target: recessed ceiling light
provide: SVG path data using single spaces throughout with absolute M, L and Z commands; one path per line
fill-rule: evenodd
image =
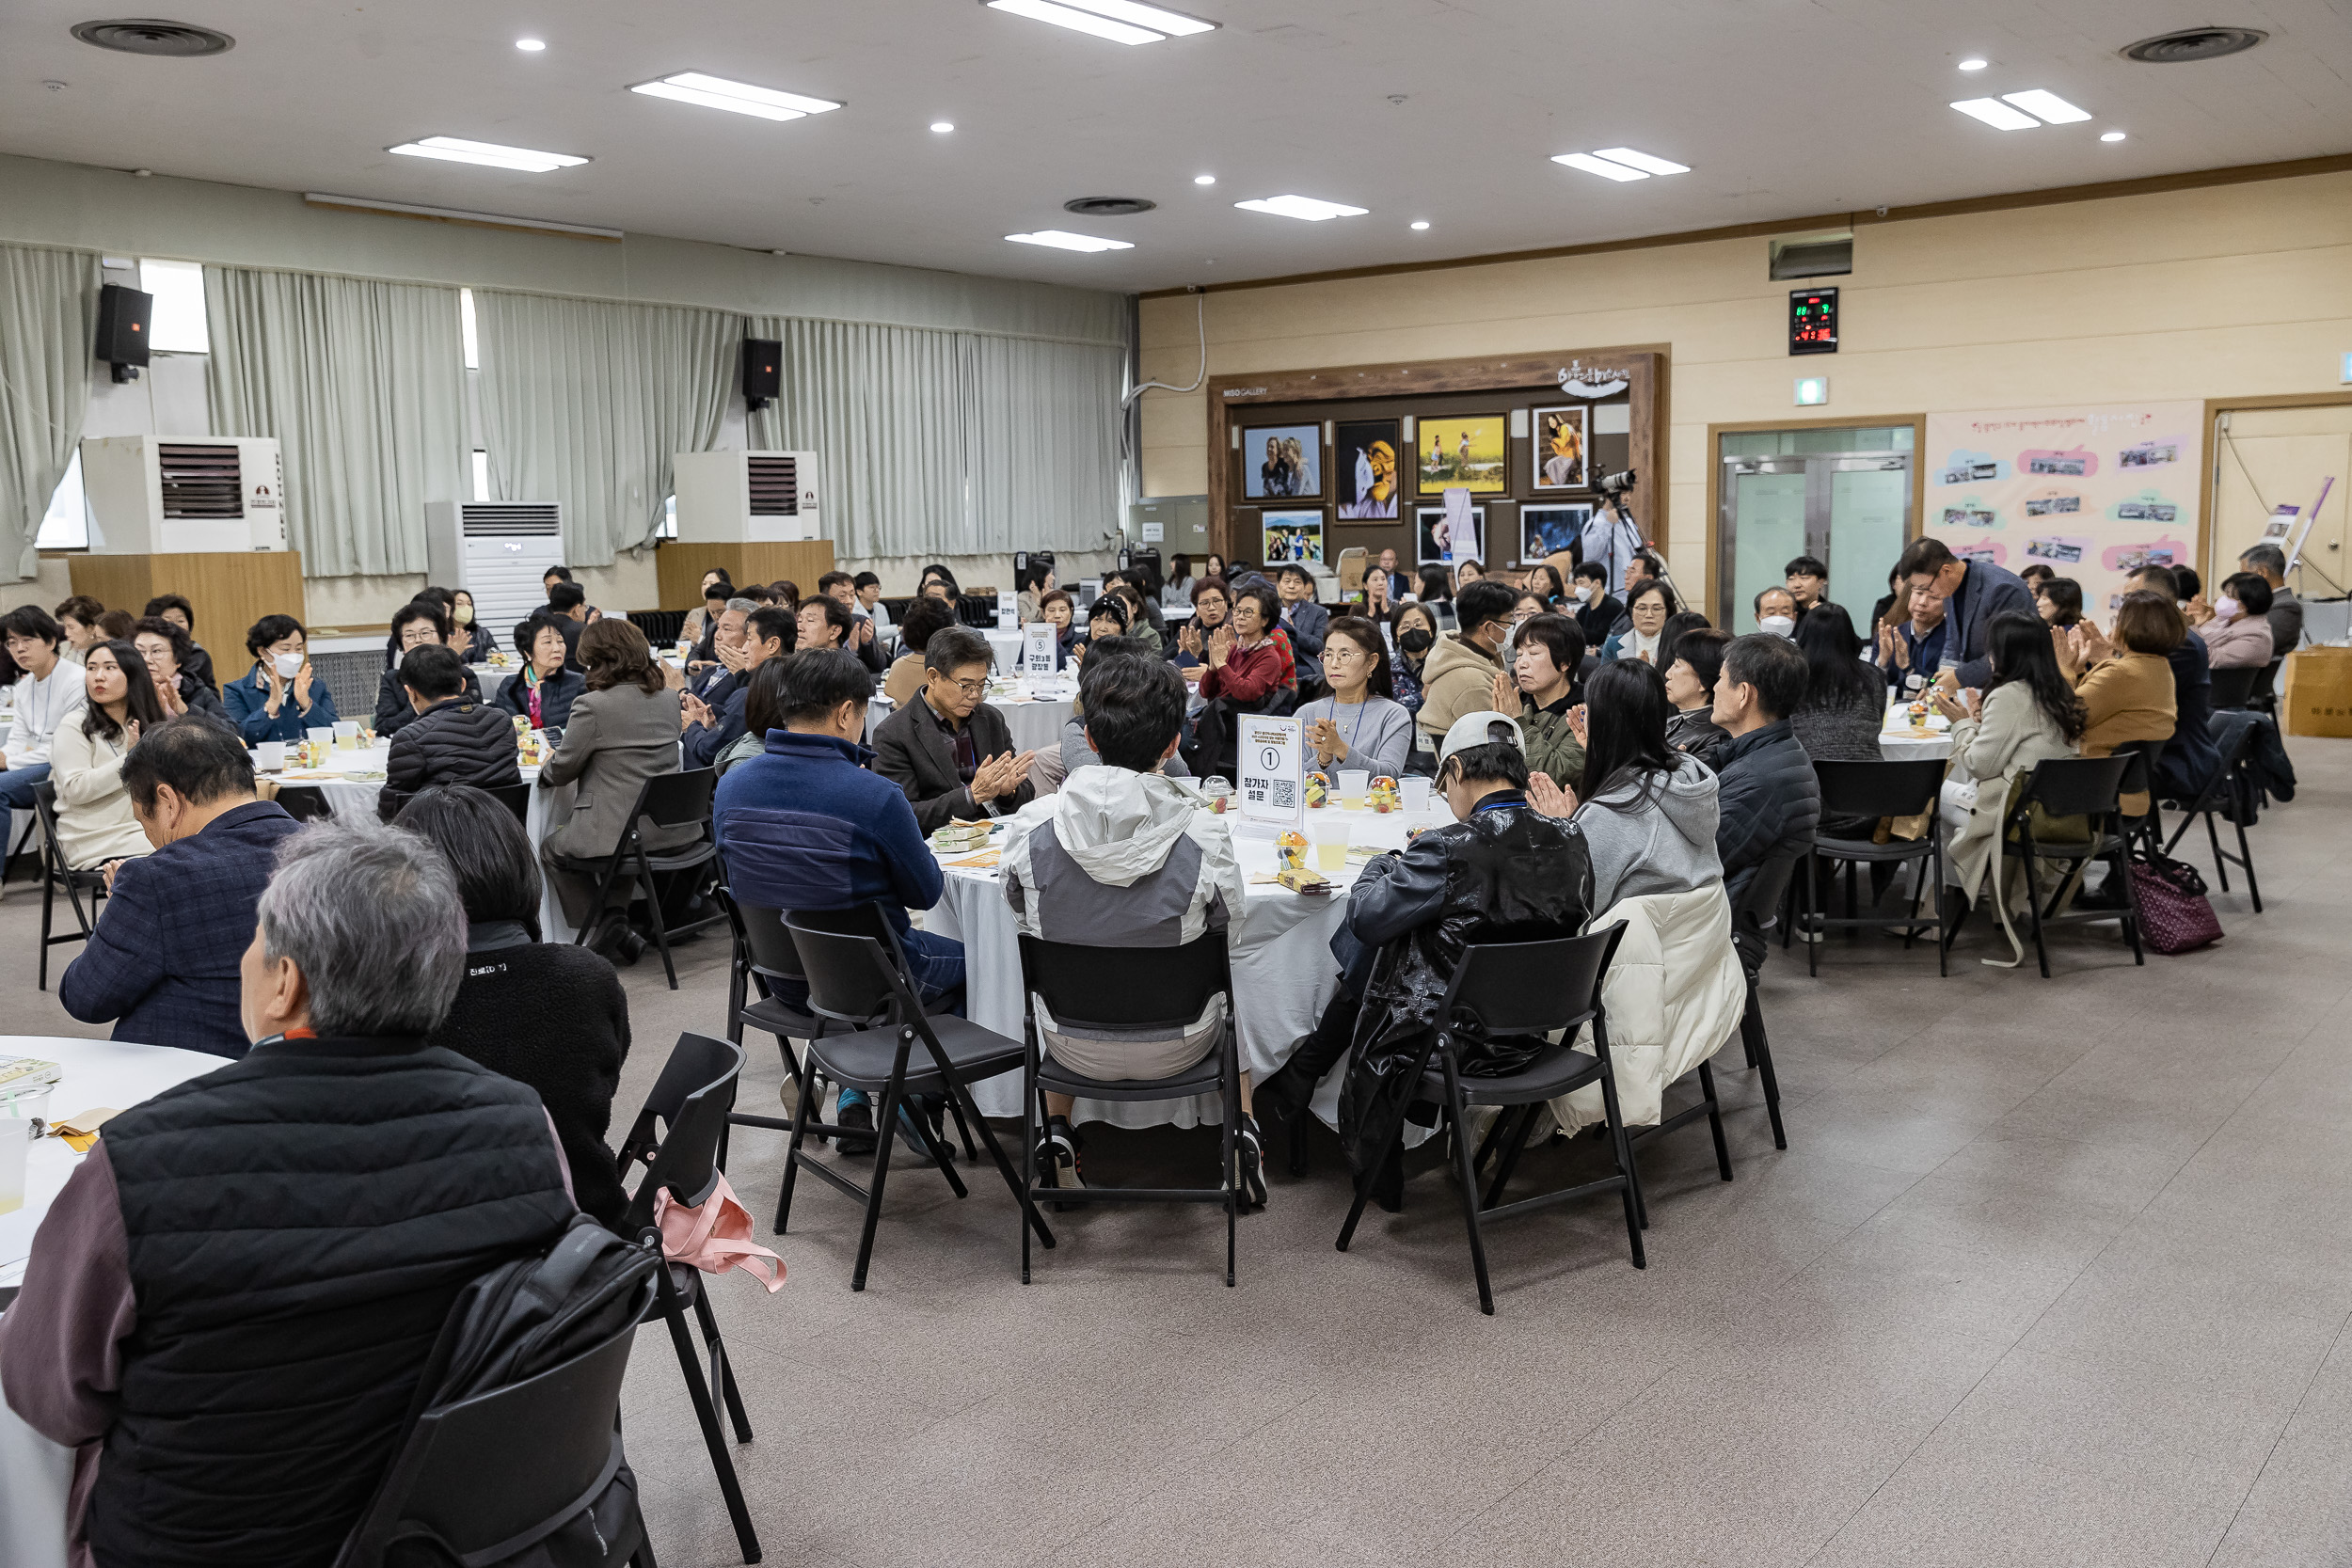
M 2109 131 L 2102 135 L 2100 138 L 2103 142 L 2111 143 L 2126 140 L 2126 134 L 2120 131 Z
M 588 158 L 444 136 L 434 136 L 388 148 L 391 153 L 445 160 L 529 172 L 545 172 L 586 164 Z
M 1132 243 L 1053 230 L 1006 235 L 1008 241 L 1083 252 L 1095 252 L 1134 248 Z
M 516 40 L 515 46 L 519 52 L 535 53 L 546 51 L 547 45 L 544 40 L 534 38 L 524 38 Z
M 2005 101 L 2052 124 L 2071 123 L 2088 120 L 2092 118 L 2090 114 L 2046 89 L 2030 89 L 2003 95 Z
M 1579 152 L 1554 156 L 1550 161 L 1619 182 L 1630 182 L 1650 178 L 1648 172 L 1590 154 Z
M 1973 71 L 1985 69 L 1990 62 L 1978 56 L 1958 61 L 1957 69 L 1965 71 Z
M 1213 30 L 1218 24 L 1132 0 L 983 0 L 988 7 L 1127 44 L 1140 44 Z
M 1194 182 L 1196 185 L 1204 186 L 1214 186 L 1216 182 L 1216 177 L 1208 174 L 1195 176 Z
M 1690 171 L 1689 166 L 1628 148 L 1612 148 L 1597 150 L 1597 156 L 1658 176 L 1673 175 Z
M 1236 208 L 1314 222 L 1318 222 L 1339 217 L 1366 214 L 1369 210 L 1295 195 L 1280 196 L 1241 201 L 1234 204 Z
M 1410 223 L 1410 228 L 1415 231 L 1426 230 L 1431 227 L 1429 222 L 1425 220 L 1417 220 Z
M 740 83 L 698 72 L 684 72 L 632 87 L 630 91 L 781 121 L 837 110 L 843 103 Z
M 930 123 L 929 129 L 935 134 L 946 134 L 951 133 L 956 129 L 951 121 L 940 120 Z
M 1997 129 L 2011 130 L 2039 128 L 2042 121 L 1992 97 L 1951 103 L 1950 107 Z

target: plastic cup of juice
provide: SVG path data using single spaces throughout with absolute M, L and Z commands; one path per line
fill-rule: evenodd
M 1309 823 L 1309 836 L 1314 847 L 1316 869 L 1327 873 L 1345 870 L 1350 824 L 1343 818 L 1323 816 L 1315 817 Z
M 1341 769 L 1337 775 L 1342 809 L 1348 811 L 1361 811 L 1366 807 L 1370 775 L 1369 770 Z

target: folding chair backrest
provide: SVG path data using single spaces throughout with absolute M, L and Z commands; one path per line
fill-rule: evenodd
M 1181 1031 L 1200 1020 L 1214 996 L 1231 991 L 1227 932 L 1213 929 L 1190 943 L 1176 947 L 1116 948 L 1051 942 L 1025 934 L 1019 940 L 1025 988 L 1041 1000 L 1057 1025 L 1137 1033 L 1162 1026 Z
M 1946 766 L 1942 759 L 1818 761 L 1814 764 L 1820 786 L 1822 817 L 1912 816 L 1934 810 Z
M 1449 1022 L 1462 1012 L 1471 1015 L 1489 1035 L 1544 1035 L 1581 1023 L 1598 1009 L 1602 977 L 1627 927 L 1621 920 L 1600 930 L 1580 936 L 1525 942 L 1476 943 L 1466 946 L 1452 977 L 1439 1019 Z
M 707 768 L 654 775 L 646 780 L 634 815 L 649 825 L 665 828 L 703 824 L 708 820 L 717 776 L 715 769 Z
M 484 792 L 506 806 L 515 816 L 516 821 L 527 829 L 531 797 L 533 786 L 529 782 L 511 785 L 484 787 Z
M 33 789 L 34 806 L 42 841 L 42 858 L 45 868 L 60 875 L 67 869 L 57 840 L 55 780 L 44 778 L 36 783 Z
M 2117 812 L 2121 787 L 2135 760 L 2130 754 L 2122 754 L 2102 758 L 2045 759 L 2035 768 L 2017 810 L 2022 816 L 2032 804 L 2039 804 L 2052 816 L 2109 815 Z
M 1788 840 L 1775 847 L 1752 875 L 1732 912 L 1735 930 L 1763 931 L 1774 927 L 1795 868 L 1811 845 L 1807 841 Z
M 622 1146 L 618 1162 L 624 1172 L 631 1162 L 644 1162 L 648 1168 L 633 1197 L 621 1232 L 628 1236 L 651 1222 L 656 1192 L 667 1188 L 675 1201 L 691 1206 L 702 1203 L 715 1185 L 717 1152 L 733 1102 L 743 1060 L 742 1050 L 729 1041 L 683 1032 Z
M 331 816 L 331 808 L 322 789 L 312 785 L 280 784 L 276 798 L 278 805 L 297 821 L 306 822 L 324 820 Z
M 785 916 L 809 990 L 809 1010 L 814 1016 L 866 1027 L 894 1014 L 903 994 L 912 995 L 898 966 L 895 942 L 877 906 L 871 904 L 844 911 L 794 911 Z
M 2211 706 L 2217 710 L 2245 708 L 2254 692 L 2258 678 L 2264 673 L 2264 667 L 2244 667 L 2211 670 L 2209 698 Z
M 2156 788 L 2162 756 L 2169 742 L 2152 739 L 2122 743 L 2114 751 L 2113 755 L 2129 757 L 2130 761 L 2119 787 L 2122 794 L 2153 793 Z
M 395 1540 L 419 1534 L 439 1544 L 429 1560 L 462 1560 L 570 1516 L 596 1492 L 618 1450 L 615 1425 L 622 1385 L 635 1329 L 633 1323 L 597 1346 L 531 1378 L 422 1413 L 399 1457 L 394 1474 L 406 1480 L 397 1495 L 379 1495 L 353 1534 L 337 1568 L 378 1568 Z
M 771 978 L 804 979 L 804 974 L 797 948 L 785 924 L 785 914 L 780 911 L 735 901 L 751 970 Z

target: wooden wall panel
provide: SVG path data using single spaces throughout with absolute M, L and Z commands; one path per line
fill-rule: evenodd
M 732 581 L 741 584 L 787 579 L 796 584 L 804 595 L 814 592 L 817 578 L 834 569 L 834 546 L 830 540 L 789 543 L 696 543 L 664 540 L 655 554 L 661 610 L 689 610 L 701 606 L 700 579 L 713 568 L 724 568 Z
M 245 640 L 247 629 L 265 614 L 287 613 L 308 622 L 299 552 L 273 551 L 133 555 L 80 554 L 70 557 L 71 581 L 75 594 L 87 594 L 107 607 L 138 614 L 150 598 L 167 593 L 184 594 L 195 608 L 196 640 L 214 655 L 215 672 L 224 682 L 246 673 Z

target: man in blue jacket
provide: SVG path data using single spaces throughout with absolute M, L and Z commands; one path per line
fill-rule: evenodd
M 1910 590 L 1927 592 L 1945 602 L 1945 657 L 1958 658 L 1957 678 L 1942 681 L 1948 690 L 1988 688 L 1993 673 L 1988 646 L 1990 626 L 2003 613 L 2039 614 L 2032 594 L 2019 577 L 1986 559 L 1960 560 L 1942 540 L 1924 536 L 1912 542 L 1900 555 L 1896 570 Z
M 61 979 L 58 996 L 68 1014 L 84 1022 L 115 1022 L 113 1038 L 244 1057 L 249 1042 L 240 1015 L 241 959 L 254 930 L 257 904 L 274 871 L 277 846 L 300 825 L 275 802 L 256 800 L 251 762 L 237 734 L 199 714 L 188 714 L 148 730 L 121 764 L 121 782 L 154 854 L 114 863 L 108 896 L 95 930 Z
M 945 891 L 945 876 L 900 786 L 867 768 L 875 754 L 862 743 L 873 677 L 854 655 L 836 649 L 812 649 L 797 653 L 786 666 L 777 705 L 787 728 L 769 732 L 765 752 L 734 765 L 720 782 L 714 799 L 714 831 L 734 898 L 744 905 L 784 911 L 836 911 L 882 901 L 927 1004 L 961 988 L 966 967 L 961 942 L 913 927 L 906 910 L 935 907 Z M 871 1127 L 871 1114 L 861 1092 L 844 1088 L 834 1120 L 842 1126 Z M 797 1007 L 806 993 L 779 982 L 777 998 Z M 842 1153 L 861 1151 L 845 1139 Z
M 682 766 L 689 769 L 712 767 L 717 757 L 744 734 L 751 677 L 760 665 L 793 652 L 798 629 L 793 612 L 780 606 L 762 606 L 746 616 L 739 645 L 744 662 L 712 702 L 686 693 L 681 696 Z

